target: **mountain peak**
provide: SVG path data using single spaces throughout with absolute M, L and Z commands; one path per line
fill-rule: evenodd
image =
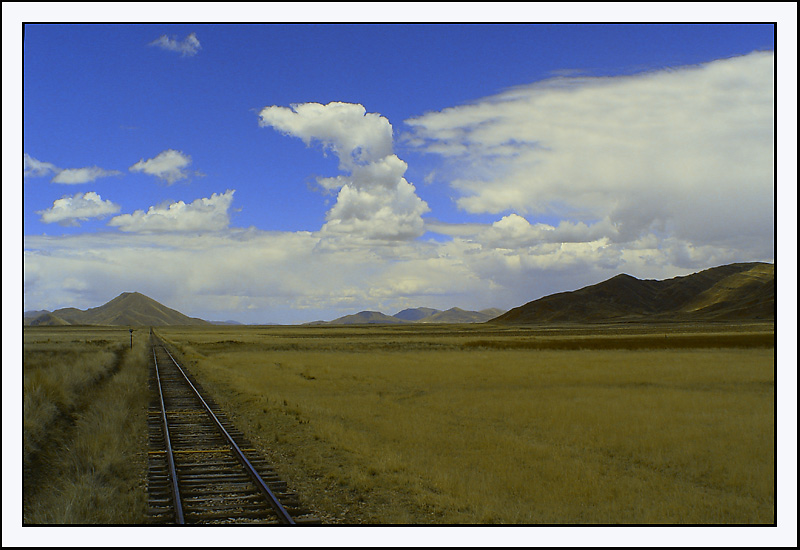
M 610 280 L 640 280 L 626 273 L 621 273 L 609 279 Z
M 124 292 L 103 305 L 85 310 L 80 310 L 76 308 L 63 308 L 52 312 L 53 316 L 67 324 L 114 326 L 156 326 L 179 325 L 204 325 L 209 323 L 201 319 L 189 317 L 178 311 L 170 308 L 143 294 L 135 292 Z

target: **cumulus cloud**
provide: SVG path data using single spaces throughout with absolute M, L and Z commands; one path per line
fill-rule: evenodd
M 53 173 L 57 173 L 62 170 L 52 163 L 40 161 L 32 157 L 28 154 L 24 152 L 23 159 L 23 174 L 24 178 L 33 177 L 43 177 Z
M 761 250 L 762 257 L 771 257 L 774 245 L 774 119 L 774 55 L 770 52 L 758 52 L 748 55 L 694 66 L 615 77 L 561 77 L 521 87 L 470 104 L 433 112 L 406 121 L 412 130 L 405 136 L 408 144 L 445 160 L 438 173 L 447 173 L 450 187 L 458 194 L 457 206 L 469 213 L 517 214 L 494 228 L 497 237 L 502 230 L 511 238 L 534 237 L 535 227 L 525 227 L 522 218 L 567 220 L 577 232 L 580 224 L 602 231 L 611 242 L 632 242 L 651 233 L 691 243 L 697 250 L 707 246 L 735 249 L 740 242 Z M 540 226 L 539 239 L 548 240 Z M 599 236 L 588 230 L 587 240 Z
M 337 102 L 332 102 L 326 105 L 315 103 L 295 104 L 289 108 L 277 106 L 265 107 L 259 114 L 261 126 L 270 126 L 285 134 L 300 138 L 309 146 L 315 140 L 336 154 L 340 161 L 340 167 L 345 170 L 350 170 L 353 166 L 367 164 L 381 159 L 393 153 L 393 128 L 387 119 L 376 113 L 367 113 L 363 105 Z
M 404 178 L 408 165 L 393 153 L 393 129 L 388 120 L 376 113 L 367 113 L 363 105 L 335 102 L 325 105 L 314 103 L 293 105 L 289 108 L 277 106 L 266 107 L 259 113 L 260 125 L 271 127 L 284 134 L 300 138 L 308 145 L 319 141 L 325 150 L 333 152 L 339 160 L 339 168 L 346 174 L 333 177 L 316 179 L 321 186 L 332 191 L 338 190 L 337 203 L 328 211 L 323 232 L 333 235 L 348 235 L 373 239 L 400 240 L 418 237 L 424 232 L 424 223 L 421 216 L 429 211 L 428 205 L 417 196 L 415 187 Z
M 66 169 L 59 171 L 51 181 L 54 183 L 65 184 L 80 184 L 92 182 L 99 178 L 122 175 L 122 172 L 115 170 L 106 170 L 96 166 L 93 167 Z
M 191 162 L 191 157 L 179 151 L 170 149 L 162 152 L 155 157 L 147 160 L 142 159 L 128 169 L 132 172 L 141 172 L 158 178 L 165 181 L 170 185 L 183 179 L 187 179 L 190 175 L 187 169 Z
M 125 232 L 146 232 L 151 233 L 174 232 L 202 232 L 217 231 L 227 228 L 229 223 L 229 216 L 228 211 L 233 199 L 234 190 L 228 190 L 224 193 L 220 194 L 213 193 L 211 197 L 198 199 L 188 204 L 182 201 L 175 202 L 165 206 L 151 206 L 148 211 L 138 210 L 131 214 L 122 214 L 111 219 L 108 224 Z
M 197 54 L 201 48 L 200 43 L 195 33 L 191 33 L 187 37 L 180 41 L 175 38 L 171 38 L 166 35 L 163 35 L 148 45 L 152 46 L 156 46 L 164 50 L 177 52 L 181 54 L 181 56 L 193 56 Z
M 416 195 L 415 188 L 403 177 L 408 165 L 393 154 L 367 165 L 354 167 L 349 177 L 343 178 L 337 182 L 340 186 L 336 204 L 326 214 L 327 222 L 323 228 L 324 232 L 343 235 L 356 235 L 380 239 L 412 239 L 421 235 L 424 231 L 424 223 L 421 216 L 429 211 L 428 205 Z
M 56 200 L 51 208 L 37 212 L 41 217 L 42 223 L 58 223 L 65 226 L 78 226 L 80 221 L 86 221 L 91 218 L 101 218 L 119 211 L 120 207 L 109 200 L 103 201 L 97 193 L 93 192 L 78 193 L 73 196 L 67 196 Z

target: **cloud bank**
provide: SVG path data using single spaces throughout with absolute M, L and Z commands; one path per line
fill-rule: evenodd
M 444 309 L 481 299 L 487 308 L 498 299 L 462 258 L 456 246 L 448 245 L 447 251 L 432 243 L 399 241 L 390 246 L 350 246 L 344 254 L 338 246 L 319 246 L 329 239 L 315 232 L 274 232 L 234 228 L 213 232 L 175 232 L 126 234 L 113 232 L 77 235 L 25 237 L 24 277 L 26 309 L 35 309 L 35 304 L 46 303 L 51 309 L 68 305 L 82 308 L 99 306 L 127 289 L 134 289 L 185 313 L 209 319 L 235 319 L 247 322 L 302 322 L 335 317 L 363 309 L 399 310 L 424 304 Z
M 403 137 L 408 144 L 444 160 L 437 172 L 447 174 L 445 182 L 456 195 L 459 208 L 470 213 L 515 214 L 533 221 L 558 219 L 602 230 L 611 243 L 633 242 L 649 234 L 685 241 L 695 246 L 746 247 L 770 254 L 774 223 L 774 57 L 771 51 L 757 53 L 695 66 L 616 77 L 563 77 L 516 88 L 474 103 L 430 113 L 405 121 L 412 129 Z M 530 232 L 515 218 L 507 218 L 503 225 Z

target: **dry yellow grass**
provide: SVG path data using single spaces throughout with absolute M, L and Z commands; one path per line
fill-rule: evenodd
M 138 330 L 135 346 L 131 350 L 128 329 L 45 327 L 25 330 L 23 414 L 24 424 L 24 493 L 23 524 L 141 524 L 146 518 L 146 491 L 143 483 L 146 465 L 146 410 L 149 399 L 147 388 L 147 330 Z
M 64 329 L 26 329 L 24 336 L 23 361 L 23 458 L 26 463 L 31 453 L 40 451 L 40 441 L 47 436 L 47 429 L 61 416 L 67 415 L 77 406 L 86 389 L 108 374 L 116 363 L 116 351 L 123 349 L 119 341 L 111 342 L 85 330 L 80 331 Z
M 745 347 L 678 347 L 674 349 L 614 349 L 589 331 L 537 332 L 466 327 L 324 327 L 263 328 L 247 327 L 161 331 L 179 350 L 190 367 L 271 454 L 302 497 L 332 521 L 379 523 L 637 524 L 774 523 L 774 351 L 768 339 L 743 340 Z M 736 330 L 716 327 L 698 345 L 734 345 Z M 525 343 L 535 341 L 583 341 L 576 349 L 538 349 Z M 630 329 L 619 337 L 642 336 L 661 343 L 665 333 Z M 768 334 L 771 327 L 757 327 L 746 332 Z M 667 341 L 682 334 L 671 328 Z

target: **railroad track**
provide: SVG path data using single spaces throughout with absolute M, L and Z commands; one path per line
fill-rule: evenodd
M 149 412 L 149 437 L 150 441 L 148 491 L 151 523 L 160 524 L 227 524 L 236 523 L 290 525 L 320 523 L 302 507 L 297 498 L 264 459 L 229 421 L 224 414 L 203 391 L 199 384 L 180 366 L 160 340 L 153 336 L 150 385 L 153 397 Z

